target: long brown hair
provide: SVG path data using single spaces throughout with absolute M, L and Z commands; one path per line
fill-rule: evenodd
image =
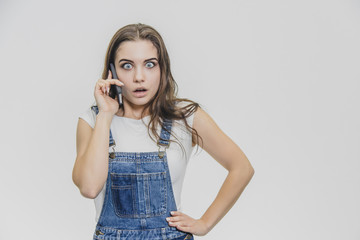
M 195 112 L 200 106 L 198 103 L 185 98 L 177 98 L 178 87 L 172 75 L 170 68 L 170 60 L 163 40 L 160 34 L 152 27 L 145 24 L 138 23 L 136 24 L 130 24 L 121 28 L 115 33 L 110 42 L 107 51 L 105 59 L 104 68 L 102 75 L 103 80 L 107 78 L 110 63 L 114 62 L 117 50 L 122 42 L 126 41 L 147 40 L 151 41 L 157 50 L 159 66 L 161 71 L 159 89 L 155 95 L 144 107 L 142 114 L 142 119 L 147 109 L 148 109 L 151 117 L 148 126 L 148 133 L 151 139 L 158 141 L 160 137 L 156 130 L 156 126 L 160 125 L 162 127 L 165 119 L 170 120 L 182 120 L 185 124 L 186 128 L 196 137 L 196 141 L 192 140 L 193 144 L 203 142 L 198 132 L 187 123 L 186 118 Z M 188 103 L 182 107 L 176 105 L 180 102 Z M 125 112 L 123 105 L 119 107 Z M 178 142 L 183 150 L 184 149 L 179 140 Z M 156 140 L 151 136 L 150 131 L 151 131 Z

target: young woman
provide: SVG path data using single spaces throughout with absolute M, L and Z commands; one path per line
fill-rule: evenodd
M 94 93 L 96 104 L 83 113 L 79 119 L 77 129 L 77 156 L 73 171 L 73 180 L 83 196 L 95 199 L 97 223 L 93 238 L 110 240 L 115 239 L 193 239 L 193 235 L 206 235 L 228 211 L 236 201 L 254 174 L 253 168 L 240 148 L 227 136 L 219 128 L 209 115 L 196 103 L 190 100 L 177 98 L 177 85 L 171 74 L 169 57 L 163 41 L 158 32 L 150 26 L 142 24 L 130 24 L 118 30 L 113 37 L 107 50 L 102 78 L 97 81 Z M 187 162 L 195 145 L 199 146 L 207 152 L 227 170 L 228 174 L 216 198 L 199 220 L 181 212 L 180 195 Z M 111 85 L 116 85 L 122 88 L 122 105 L 118 104 L 117 97 L 113 99 L 109 93 Z M 114 79 L 109 69 L 110 63 L 114 63 L 118 79 Z

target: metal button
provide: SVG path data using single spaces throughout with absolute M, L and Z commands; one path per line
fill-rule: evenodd
M 158 156 L 162 159 L 164 156 L 164 152 L 163 151 L 159 151 L 158 154 Z
M 184 239 L 184 240 L 188 239 L 192 239 L 192 235 L 191 234 L 187 234 L 185 238 Z
M 100 231 L 101 230 L 96 230 L 96 235 L 103 235 L 105 234 Z
M 109 157 L 112 159 L 116 158 L 115 157 L 115 153 L 114 152 L 110 152 L 112 153 L 109 153 Z

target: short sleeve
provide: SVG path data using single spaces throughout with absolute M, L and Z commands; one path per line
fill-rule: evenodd
M 191 115 L 186 118 L 187 122 L 190 127 L 194 127 L 193 126 L 194 113 L 191 114 Z
M 80 114 L 79 118 L 83 119 L 84 120 L 93 128 L 95 127 L 96 115 L 96 113 L 90 108 L 92 107 L 88 107 L 85 111 Z
M 192 113 L 188 116 L 187 116 L 186 120 L 187 124 L 191 127 L 193 127 L 194 112 Z M 178 107 L 184 107 L 190 104 L 190 103 L 183 101 L 179 102 L 177 104 Z

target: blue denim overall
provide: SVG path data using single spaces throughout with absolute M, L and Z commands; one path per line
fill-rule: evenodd
M 152 152 L 114 152 L 115 143 L 110 129 L 109 146 L 113 148 L 113 152 L 109 153 L 109 159 L 108 176 L 106 182 L 106 189 L 104 201 L 99 219 L 93 237 L 94 240 L 120 240 L 127 239 L 136 240 L 149 239 L 154 240 L 177 239 L 193 239 L 192 235 L 178 230 L 174 227 L 169 227 L 166 217 L 170 217 L 170 211 L 177 211 L 167 160 L 166 149 L 169 145 L 170 134 L 172 125 L 172 121 L 166 120 L 160 134 L 160 139 L 158 142 L 159 150 Z M 93 105 L 92 110 L 98 114 L 98 107 Z

